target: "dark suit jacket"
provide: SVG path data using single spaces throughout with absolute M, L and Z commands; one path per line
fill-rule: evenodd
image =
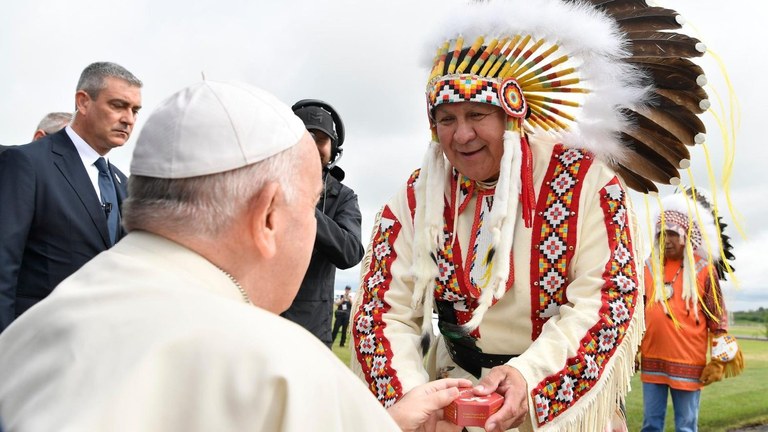
M 15 318 L 49 294 L 63 280 L 96 255 L 110 247 L 106 216 L 100 200 L 75 147 L 63 128 L 58 132 L 26 145 L 7 148 L 0 156 L 0 331 L 4 330 Z M 114 177 L 119 208 L 127 193 L 127 180 L 125 175 L 110 164 Z

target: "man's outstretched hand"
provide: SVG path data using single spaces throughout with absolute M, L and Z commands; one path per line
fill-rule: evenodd
M 458 432 L 463 428 L 442 420 L 443 409 L 459 396 L 460 388 L 472 387 L 472 382 L 465 379 L 454 379 L 450 378 L 429 382 L 416 387 L 409 391 L 396 403 L 392 407 L 388 408 L 388 412 L 404 432 L 431 432 L 435 431 Z

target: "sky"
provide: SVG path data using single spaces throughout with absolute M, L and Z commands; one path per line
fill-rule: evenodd
M 362 235 L 364 243 L 368 241 L 376 212 L 405 182 L 410 173 L 420 165 L 429 137 L 423 93 L 427 71 L 419 62 L 427 54 L 425 28 L 435 4 L 425 1 L 358 2 L 343 0 L 135 0 L 129 3 L 110 0 L 41 0 L 3 1 L 0 17 L 0 144 L 9 145 L 28 143 L 38 122 L 48 112 L 73 110 L 76 81 L 83 68 L 93 61 L 111 61 L 123 65 L 143 81 L 143 108 L 133 135 L 126 145 L 109 153 L 110 160 L 128 174 L 134 142 L 146 117 L 165 97 L 202 79 L 247 82 L 269 90 L 289 105 L 302 98 L 324 99 L 341 113 L 347 133 L 341 167 L 348 173 L 345 183 L 357 192 L 363 217 Z M 759 128 L 766 112 L 760 72 L 768 70 L 768 60 L 758 47 L 765 44 L 768 3 L 763 0 L 741 0 L 729 3 L 712 0 L 668 0 L 655 3 L 679 11 L 686 20 L 686 32 L 700 38 L 711 51 L 700 61 L 711 84 L 706 88 L 715 109 L 703 117 L 708 130 L 706 147 L 692 149 L 692 175 L 695 186 L 713 189 L 735 245 L 737 283 L 726 283 L 723 288 L 730 311 L 768 308 L 768 211 L 765 139 Z M 729 197 L 723 191 L 724 176 L 718 173 L 714 184 L 707 179 L 706 152 L 714 171 L 723 172 L 724 146 L 735 146 Z M 656 197 L 631 196 L 639 217 L 655 212 Z M 358 266 L 337 273 L 337 288 L 349 284 L 356 290 L 360 271 Z M 735 142 L 728 131 L 723 139 L 719 124 L 734 124 Z M 737 103 L 728 109 L 729 94 L 735 95 Z M 662 195 L 673 191 L 669 187 L 661 189 Z M 735 213 L 728 211 L 728 197 Z M 687 172 L 682 181 L 690 183 Z

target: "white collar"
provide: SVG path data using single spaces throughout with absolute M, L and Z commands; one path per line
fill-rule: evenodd
M 67 134 L 73 143 L 85 166 L 92 166 L 95 162 L 101 155 L 95 150 L 78 135 L 70 125 L 68 125 L 64 128 Z M 106 156 L 104 156 L 108 163 L 109 162 Z

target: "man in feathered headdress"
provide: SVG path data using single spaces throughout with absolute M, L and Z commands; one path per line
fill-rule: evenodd
M 642 191 L 654 190 L 653 181 L 668 183 L 676 177 L 696 134 L 682 126 L 665 135 L 670 152 L 645 151 L 659 142 L 653 138 L 651 122 L 668 111 L 645 105 L 653 91 L 637 64 L 653 62 L 670 51 L 665 41 L 681 35 L 656 38 L 651 45 L 639 40 L 628 53 L 630 24 L 613 17 L 615 2 L 595 1 L 605 12 L 586 4 L 547 0 L 536 3 L 500 0 L 463 4 L 455 11 L 442 1 L 434 14 L 446 12 L 454 23 L 441 27 L 426 89 L 428 113 L 433 138 L 422 164 L 399 193 L 380 211 L 363 265 L 363 276 L 352 320 L 354 356 L 351 364 L 384 406 L 389 406 L 415 385 L 441 376 L 468 377 L 483 386 L 475 394 L 499 393 L 506 397 L 503 407 L 483 424 L 489 432 L 514 428 L 597 432 L 606 427 L 626 394 L 644 324 L 638 274 L 641 269 L 632 239 L 635 226 L 627 200 L 626 185 Z M 680 28 L 673 11 L 657 8 L 665 17 L 653 29 Z M 430 342 L 432 311 L 437 311 L 440 336 Z M 701 54 L 693 38 L 688 51 Z M 429 348 L 425 366 L 422 349 Z
M 677 193 L 662 200 L 662 210 L 656 220 L 654 249 L 645 267 L 646 307 L 646 331 L 641 348 L 641 372 L 644 406 L 643 431 L 663 431 L 668 397 L 671 393 L 675 417 L 675 431 L 695 431 L 697 427 L 700 393 L 702 387 L 723 377 L 737 375 L 743 368 L 743 360 L 735 339 L 727 334 L 728 323 L 727 315 L 718 280 L 732 269 L 724 258 L 733 259 L 727 238 L 722 235 L 722 224 L 717 224 L 709 202 L 702 194 L 694 194 L 698 199 L 691 199 L 688 193 Z M 707 355 L 711 345 L 711 361 L 707 365 Z

